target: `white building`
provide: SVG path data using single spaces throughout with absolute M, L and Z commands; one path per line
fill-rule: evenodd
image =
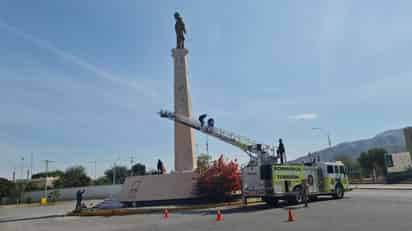
M 412 162 L 411 153 L 409 152 L 400 152 L 402 153 L 397 153 L 387 154 L 386 157 L 387 172 L 390 174 L 391 173 L 396 173 L 405 172 L 409 170 L 412 170 Z

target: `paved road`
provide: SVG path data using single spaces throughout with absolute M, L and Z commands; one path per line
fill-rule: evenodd
M 5 221 L 3 220 L 17 219 L 35 217 L 47 216 L 58 215 L 63 215 L 70 211 L 74 209 L 75 205 L 75 201 L 66 201 L 62 202 L 55 203 L 49 206 L 41 206 L 38 204 L 32 204 L 28 205 L 26 204 L 18 205 L 14 205 L 0 206 L 0 222 Z M 86 205 L 93 205 L 97 204 L 103 200 L 85 200 Z
M 126 216 L 105 218 L 101 217 L 70 217 L 7 223 L 0 224 L 0 230 L 27 231 L 68 231 L 74 230 L 107 231 L 116 230 L 120 231 L 153 230 L 226 230 L 230 231 L 239 230 L 255 231 L 260 230 L 305 230 L 309 231 L 328 230 L 369 230 L 373 231 L 382 230 L 412 230 L 412 193 L 408 191 L 396 191 L 382 190 L 376 191 L 361 190 L 348 193 L 343 200 L 323 200 L 311 203 L 307 209 L 300 206 L 292 207 L 297 219 L 294 223 L 287 223 L 287 207 L 280 206 L 276 208 L 269 208 L 263 205 L 252 206 L 247 209 L 223 209 L 224 221 L 217 223 L 215 219 L 215 212 L 208 210 L 171 214 L 168 220 L 162 219 L 160 214 Z

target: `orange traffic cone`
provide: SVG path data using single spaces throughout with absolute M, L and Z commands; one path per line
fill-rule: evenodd
M 164 213 L 164 216 L 162 216 L 166 219 L 169 218 L 169 211 L 166 209 Z
M 216 221 L 218 221 L 218 222 L 223 220 L 223 215 L 221 213 L 220 208 L 217 212 Z
M 293 222 L 295 219 L 293 214 L 290 208 L 288 210 L 288 222 Z

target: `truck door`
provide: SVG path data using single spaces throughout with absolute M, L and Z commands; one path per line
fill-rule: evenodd
M 319 189 L 318 187 L 319 192 L 324 192 L 324 187 L 325 187 L 324 183 L 324 179 L 323 170 L 322 168 L 317 168 L 318 182 Z

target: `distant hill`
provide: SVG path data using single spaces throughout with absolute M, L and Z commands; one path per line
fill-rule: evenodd
M 395 129 L 386 131 L 375 136 L 373 138 L 360 140 L 349 142 L 341 143 L 337 145 L 313 153 L 320 156 L 321 161 L 334 160 L 336 155 L 343 154 L 349 156 L 353 159 L 358 158 L 361 152 L 365 152 L 372 148 L 383 148 L 389 152 L 401 152 L 406 150 L 406 144 L 404 136 L 403 129 Z M 301 162 L 307 160 L 308 155 L 298 158 L 291 162 Z

